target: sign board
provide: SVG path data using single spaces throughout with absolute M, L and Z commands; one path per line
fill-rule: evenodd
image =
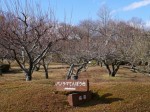
M 68 95 L 68 101 L 70 106 L 79 106 L 79 105 L 84 103 L 90 100 L 91 98 L 91 92 L 89 91 L 87 92 L 73 93 Z
M 55 84 L 57 91 L 89 91 L 89 81 L 87 80 L 60 80 L 62 81 L 57 81 Z

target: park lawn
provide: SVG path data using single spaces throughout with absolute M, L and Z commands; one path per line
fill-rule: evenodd
M 18 73 L 14 72 L 8 73 L 3 75 L 0 79 L 0 112 L 86 112 L 142 112 L 150 112 L 150 77 L 146 75 L 138 73 L 134 73 L 126 68 L 121 68 L 116 76 L 117 77 L 109 77 L 105 68 L 103 67 L 89 67 L 87 71 L 80 74 L 79 79 L 89 79 L 90 83 L 90 89 L 93 93 L 92 96 L 92 100 L 78 107 L 72 107 L 68 105 L 66 93 L 62 92 L 57 93 L 55 89 L 54 84 L 56 80 L 65 79 L 65 75 L 68 69 L 69 68 L 49 69 L 49 79 L 44 79 L 44 74 L 43 69 L 33 74 L 33 81 L 26 82 L 22 72 L 20 70 Z

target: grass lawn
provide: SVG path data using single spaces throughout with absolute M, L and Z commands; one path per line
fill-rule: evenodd
M 54 82 L 57 80 L 65 79 L 65 75 L 68 69 L 68 68 L 59 67 L 56 65 L 49 69 L 49 79 L 45 79 L 43 69 L 33 74 L 33 81 L 26 82 L 23 73 L 20 71 L 4 74 L 0 78 L 0 112 L 150 112 L 150 77 L 146 75 L 139 73 L 134 73 L 126 68 L 121 68 L 116 76 L 117 77 L 109 77 L 105 68 L 97 67 L 89 67 L 87 71 L 80 74 L 79 79 L 89 79 L 90 83 L 90 89 L 93 93 L 92 100 L 78 107 L 70 107 L 67 101 L 67 96 L 63 92 L 55 94 Z M 54 67 L 58 67 L 60 69 L 54 69 Z M 18 69 L 14 67 L 12 70 Z

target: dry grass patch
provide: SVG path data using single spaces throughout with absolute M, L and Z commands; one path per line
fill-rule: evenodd
M 146 112 L 150 112 L 150 99 L 149 95 L 150 91 L 150 77 L 144 75 L 139 73 L 134 73 L 128 69 L 124 68 L 121 68 L 116 76 L 112 78 L 108 76 L 106 69 L 99 67 L 90 67 L 86 72 L 82 72 L 79 77 L 82 79 L 88 78 L 90 81 L 90 89 L 93 93 L 91 101 L 84 104 L 79 107 L 70 107 L 66 101 L 67 97 L 64 93 L 55 93 L 54 83 L 56 80 L 65 79 L 65 76 L 68 69 L 67 68 L 55 69 L 49 69 L 49 79 L 45 79 L 43 69 L 33 74 L 33 81 L 29 82 L 25 82 L 25 78 L 22 72 L 5 74 L 0 78 L 0 108 L 1 112 L 85 112 L 83 111 L 92 112 Z

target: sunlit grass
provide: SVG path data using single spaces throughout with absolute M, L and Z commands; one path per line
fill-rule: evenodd
M 67 96 L 61 92 L 56 94 L 54 84 L 56 80 L 64 80 L 67 72 L 68 68 L 63 68 L 59 69 L 51 68 L 49 70 L 49 79 L 45 79 L 44 72 L 43 68 L 39 72 L 34 72 L 33 79 L 30 83 L 25 81 L 25 77 L 22 71 L 18 73 L 12 73 L 4 74 L 0 79 L 0 112 L 73 112 L 86 112 L 84 111 L 91 112 L 146 112 L 150 112 L 150 99 L 149 95 L 150 91 L 150 77 L 139 73 L 134 73 L 128 69 L 124 68 L 121 68 L 116 76 L 117 77 L 110 77 L 107 73 L 106 68 L 96 67 L 89 67 L 87 71 L 80 74 L 79 79 L 90 79 L 90 89 L 93 94 L 92 100 L 84 104 L 79 107 L 70 107 L 67 101 Z M 56 66 L 56 64 L 52 67 L 60 67 L 61 65 Z

